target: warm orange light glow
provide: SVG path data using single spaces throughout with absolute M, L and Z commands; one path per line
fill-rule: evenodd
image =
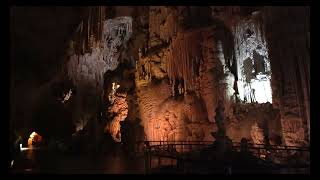
M 30 146 L 34 144 L 38 143 L 42 141 L 42 137 L 38 134 L 36 132 L 32 132 L 28 140 L 28 146 Z
M 266 157 L 266 155 L 262 154 L 260 156 L 261 159 L 265 159 Z

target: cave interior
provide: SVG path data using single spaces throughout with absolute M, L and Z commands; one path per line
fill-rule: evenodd
M 97 6 L 86 7 L 10 7 L 10 140 L 24 147 L 56 147 L 61 151 L 93 152 L 108 151 L 119 145 L 130 155 L 145 148 L 165 144 L 174 146 L 176 151 L 182 151 L 178 147 L 179 142 L 189 143 L 194 142 L 218 142 L 235 146 L 244 142 L 255 147 L 293 147 L 302 148 L 310 146 L 310 8 L 306 6 L 282 7 L 268 6 Z M 291 153 L 291 159 L 307 162 L 309 157 Z M 274 157 L 273 161 L 281 161 Z M 266 159 L 266 155 L 259 157 Z

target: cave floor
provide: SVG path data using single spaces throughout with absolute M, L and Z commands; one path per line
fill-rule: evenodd
M 46 150 L 26 150 L 21 153 L 19 157 L 15 160 L 14 164 L 11 170 L 12 173 L 21 173 L 25 174 L 34 173 L 41 173 L 64 174 L 142 174 L 145 172 L 144 161 L 144 157 L 139 157 L 131 158 L 127 156 L 121 152 L 111 153 L 113 152 L 107 153 L 69 154 L 58 152 L 54 152 Z
M 31 149 L 24 150 L 16 157 L 10 172 L 16 174 L 33 174 L 37 173 L 54 174 L 146 174 L 145 158 L 142 154 L 134 157 L 130 157 L 119 148 L 109 152 L 72 153 L 50 150 L 43 148 Z M 278 174 L 310 174 L 310 168 L 304 169 L 294 168 L 292 169 L 282 169 L 265 171 L 265 173 Z M 164 168 L 149 169 L 147 173 L 162 173 L 166 174 L 175 173 L 179 173 L 174 167 Z M 252 173 L 257 171 L 250 169 L 245 169 L 238 172 L 234 168 L 233 173 Z M 215 173 L 215 171 L 207 170 L 203 174 L 211 173 Z M 194 169 L 188 173 L 200 173 Z M 155 159 L 154 165 L 158 165 L 158 158 Z M 180 172 L 183 174 L 189 172 Z M 211 165 L 207 166 L 211 168 Z

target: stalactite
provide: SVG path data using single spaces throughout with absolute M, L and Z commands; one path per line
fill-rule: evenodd
M 80 25 L 79 31 L 79 35 L 76 39 L 78 45 L 81 41 L 82 48 L 77 49 L 73 55 L 71 55 L 67 65 L 69 79 L 70 78 L 76 86 L 86 86 L 92 87 L 92 90 L 98 92 L 102 90 L 103 84 L 103 77 L 104 73 L 108 70 L 113 70 L 117 68 L 120 54 L 120 47 L 125 47 L 125 45 L 131 36 L 132 30 L 132 18 L 128 17 L 121 17 L 113 19 L 108 20 L 103 22 L 103 35 L 103 47 L 95 46 L 98 44 L 97 40 L 99 31 L 97 33 L 98 14 L 93 16 L 92 17 L 92 13 L 89 13 L 91 17 L 88 17 L 87 21 L 83 21 Z M 90 35 L 89 40 L 91 42 L 88 42 L 88 36 L 86 35 Z M 90 50 L 89 52 L 85 49 L 87 48 Z M 98 11 L 97 7 L 95 10 Z
M 104 19 L 105 17 L 105 13 L 106 7 L 105 7 L 99 6 L 101 7 L 90 7 L 88 8 L 86 17 L 82 20 L 80 24 L 76 35 L 75 44 L 76 50 L 76 54 L 84 54 L 87 52 L 91 52 L 92 48 L 97 45 L 102 44 L 103 26 Z
M 270 81 L 271 77 L 271 70 L 270 63 L 268 55 L 268 51 L 263 32 L 262 31 L 263 26 L 261 20 L 261 15 L 257 14 L 253 14 L 253 18 L 243 20 L 238 22 L 238 24 L 234 27 L 235 47 L 235 54 L 238 64 L 237 69 L 239 94 L 241 99 L 245 101 L 245 97 L 252 97 L 254 90 L 258 102 L 272 102 Z M 265 70 L 262 72 L 256 72 L 254 68 L 261 60 Z
M 92 9 L 93 8 L 89 7 L 89 14 L 88 18 L 87 31 L 87 36 L 86 43 L 87 41 L 86 46 L 86 50 L 90 47 L 89 40 L 90 42 L 90 37 L 91 33 L 90 35 L 91 23 L 90 25 L 92 16 L 91 13 Z
M 310 86 L 309 82 L 310 80 L 308 74 L 310 71 L 309 65 L 310 61 L 308 42 L 308 30 L 309 22 L 305 18 L 309 18 L 308 13 L 309 7 L 289 7 L 284 9 L 275 7 L 265 7 L 262 12 L 264 33 L 265 33 L 271 61 L 272 65 L 273 78 L 272 78 L 274 98 L 277 103 L 276 105 L 280 110 L 282 115 L 281 119 L 283 126 L 284 138 L 287 145 L 299 145 L 304 143 L 302 138 L 305 137 L 304 141 L 309 142 L 310 132 L 310 119 L 309 115 L 310 107 L 309 90 Z M 291 127 L 296 123 L 301 124 L 293 131 Z M 302 128 L 304 132 L 301 131 Z
M 178 33 L 177 37 L 173 40 L 171 46 L 170 44 L 170 49 L 168 57 L 167 70 L 168 76 L 171 80 L 182 79 L 184 83 L 184 87 L 185 91 L 188 90 L 193 90 L 194 82 L 193 78 L 198 74 L 193 73 L 199 71 L 199 67 L 200 59 L 202 59 L 201 43 L 202 37 L 201 32 L 196 31 L 194 32 L 190 32 Z
M 178 19 L 177 12 L 173 10 L 174 11 L 165 11 L 166 13 L 171 12 L 168 14 L 163 14 L 164 22 L 164 24 L 161 24 L 160 27 L 160 38 L 167 42 L 173 37 L 176 35 L 178 28 Z
M 149 25 L 149 29 L 150 37 L 154 37 L 155 34 L 158 34 L 159 30 L 159 26 L 160 26 L 159 22 L 159 18 L 158 11 L 159 7 L 158 7 L 152 6 L 154 7 L 150 7 Z

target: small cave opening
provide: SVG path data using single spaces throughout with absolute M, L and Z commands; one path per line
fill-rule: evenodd
M 35 132 L 32 132 L 29 137 L 28 140 L 28 146 L 38 145 L 40 144 L 42 140 L 42 136 Z

